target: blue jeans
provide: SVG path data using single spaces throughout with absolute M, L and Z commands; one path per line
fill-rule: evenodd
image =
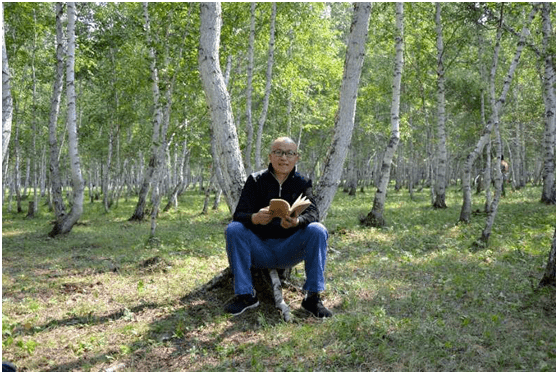
M 327 230 L 322 224 L 314 222 L 285 239 L 270 239 L 262 240 L 249 229 L 239 222 L 234 221 L 229 224 L 226 230 L 226 248 L 229 261 L 234 278 L 234 284 L 235 294 L 251 294 L 253 287 L 250 268 L 282 269 L 292 267 L 301 262 L 305 262 L 306 281 L 302 289 L 312 292 L 319 292 L 325 290 L 325 280 L 324 276 L 327 254 L 327 244 L 328 234 Z

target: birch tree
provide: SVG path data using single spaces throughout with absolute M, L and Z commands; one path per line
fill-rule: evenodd
M 399 125 L 400 119 L 400 102 L 401 80 L 403 69 L 403 38 L 404 34 L 403 23 L 403 3 L 396 3 L 396 28 L 397 32 L 395 38 L 395 65 L 393 77 L 392 92 L 391 115 L 391 136 L 385 151 L 381 166 L 380 177 L 380 181 L 375 196 L 372 209 L 362 223 L 367 226 L 380 227 L 385 225 L 384 212 L 385 202 L 391 171 L 391 165 L 393 157 L 397 149 L 400 137 Z
M 491 106 L 492 114 L 485 126 L 481 135 L 473 151 L 468 155 L 465 163 L 462 181 L 463 189 L 463 202 L 459 221 L 464 222 L 469 222 L 471 213 L 471 204 L 470 173 L 473 164 L 485 147 L 490 147 L 490 137 L 493 131 L 495 125 L 499 120 L 499 114 L 506 100 L 507 94 L 510 88 L 513 76 L 520 59 L 522 51 L 525 45 L 525 39 L 529 31 L 527 26 L 532 20 L 536 10 L 532 10 L 526 25 L 523 29 L 517 45 L 515 54 L 503 83 L 502 92 L 496 101 L 495 82 L 501 44 L 500 43 L 503 30 L 502 26 L 503 20 L 498 21 L 499 26 L 495 39 L 495 43 L 490 73 L 488 78 L 489 84 L 489 91 L 491 98 Z M 487 212 L 489 212 L 494 199 L 489 199 L 490 193 L 489 181 L 492 179 L 485 174 L 484 181 L 486 185 L 487 193 Z M 490 174 L 491 168 L 490 151 L 487 154 L 487 166 L 484 171 Z M 481 113 L 484 123 L 484 104 Z M 499 162 L 501 158 L 498 158 L 498 166 L 494 169 L 500 170 Z M 500 153 L 497 157 L 501 157 Z
M 151 87 L 154 109 L 152 122 L 153 128 L 151 147 L 151 158 L 144 177 L 136 210 L 130 220 L 142 220 L 144 215 L 148 191 L 152 189 L 151 235 L 155 234 L 156 223 L 161 197 L 160 184 L 162 180 L 163 164 L 168 145 L 167 135 L 170 122 L 173 100 L 173 93 L 183 51 L 185 39 L 188 31 L 188 27 L 184 28 L 182 39 L 178 46 L 178 50 L 172 64 L 169 38 L 172 31 L 172 19 L 174 13 L 172 9 L 168 15 L 168 21 L 165 26 L 164 37 L 164 50 L 162 54 L 162 62 L 158 63 L 156 56 L 155 44 L 159 44 L 156 35 L 152 30 L 148 7 L 148 3 L 143 3 L 143 9 L 149 57 L 151 81 Z M 164 89 L 160 90 L 161 85 Z
M 258 170 L 263 168 L 261 155 L 262 141 L 263 129 L 267 116 L 271 91 L 272 75 L 272 70 L 274 62 L 275 29 L 275 25 L 277 9 L 275 1 L 272 4 L 272 11 L 270 25 L 270 36 L 266 74 L 266 84 L 263 102 L 263 107 L 258 122 L 258 130 L 256 140 L 255 158 L 256 164 Z
M 441 5 L 438 1 L 436 4 L 436 18 L 437 48 L 437 99 L 438 103 L 437 124 L 437 140 L 438 142 L 436 162 L 436 173 L 433 203 L 434 208 L 446 208 L 445 196 L 446 184 L 447 155 L 446 144 L 445 116 L 445 80 L 444 57 L 444 52 L 441 17 Z
M 198 61 L 201 79 L 211 117 L 211 128 L 215 137 L 215 148 L 223 178 L 221 187 L 225 196 L 229 209 L 232 213 L 236 208 L 246 177 L 232 113 L 230 99 L 220 67 L 219 56 L 219 50 L 221 26 L 221 5 L 217 2 L 210 3 L 200 3 L 200 37 Z
M 160 129 L 162 124 L 163 117 L 162 108 L 162 103 L 160 99 L 159 82 L 159 73 L 156 62 L 155 52 L 151 37 L 151 29 L 148 8 L 148 2 L 143 2 L 143 8 L 146 36 L 148 47 L 150 70 L 152 95 L 153 93 L 154 110 L 152 122 L 153 128 L 151 146 L 151 158 L 143 178 L 137 204 L 134 212 L 129 221 L 141 221 L 144 217 L 148 193 L 152 185 L 153 179 L 159 166 L 159 146 L 162 141 Z
M 62 194 L 62 182 L 60 173 L 59 160 L 60 147 L 58 141 L 56 133 L 63 85 L 64 71 L 64 48 L 63 44 L 64 40 L 62 20 L 63 14 L 63 3 L 57 1 L 56 6 L 56 63 L 55 76 L 53 84 L 53 92 L 51 102 L 49 120 L 49 135 L 50 157 L 50 177 L 52 198 L 56 220 L 61 220 L 65 214 L 65 207 Z
M 157 106 L 162 107 L 162 122 L 160 130 L 159 140 L 156 151 L 157 166 L 155 172 L 153 196 L 153 208 L 151 212 L 151 235 L 155 236 L 156 221 L 158 214 L 162 193 L 160 190 L 160 186 L 162 179 L 163 167 L 163 163 L 168 147 L 169 142 L 167 139 L 168 127 L 169 129 L 173 100 L 173 94 L 176 81 L 183 52 L 186 37 L 188 33 L 188 27 L 185 26 L 181 42 L 179 43 L 178 52 L 174 64 L 175 68 L 173 74 L 166 74 L 165 83 L 164 98 L 163 103 Z M 169 35 L 171 32 L 170 26 L 165 36 L 166 41 L 163 66 L 163 71 L 166 72 L 170 71 L 170 60 Z M 192 8 L 189 8 L 189 15 Z
M 29 203 L 28 213 L 27 217 L 34 217 L 34 213 L 38 211 L 38 162 L 37 135 L 38 131 L 37 127 L 38 115 L 37 110 L 38 106 L 37 77 L 37 71 L 36 66 L 38 46 L 37 45 L 37 29 L 38 27 L 35 9 L 33 12 L 33 35 L 32 39 L 33 41 L 31 55 L 31 70 L 32 92 L 31 121 L 32 136 L 31 143 L 30 159 L 32 170 L 32 181 L 34 198 L 33 199 L 33 204 Z
M 347 45 L 343 78 L 340 91 L 339 104 L 335 120 L 333 140 L 328 150 L 323 174 L 316 187 L 315 199 L 321 216 L 320 220 L 324 220 L 336 192 L 343 169 L 343 166 L 351 140 L 353 131 L 358 90 L 364 57 L 371 9 L 371 2 L 355 3 Z
M 552 24 L 550 17 L 550 8 L 551 4 L 543 2 L 542 7 L 544 64 L 544 78 L 543 76 L 544 88 L 543 93 L 545 108 L 545 127 L 543 143 L 544 153 L 543 186 L 541 201 L 548 204 L 556 204 L 555 168 L 556 125 L 556 82 L 555 59 L 555 48 L 549 46 L 549 41 L 553 35 Z
M 75 22 L 76 16 L 75 3 L 69 2 L 67 5 L 68 21 L 67 30 L 67 37 L 68 41 L 67 48 L 66 71 L 66 86 L 68 106 L 67 122 L 68 136 L 68 151 L 70 162 L 73 192 L 73 202 L 71 210 L 62 220 L 57 220 L 49 236 L 53 237 L 62 234 L 69 233 L 82 214 L 83 210 L 84 184 L 82 175 L 79 155 L 78 150 L 78 143 L 76 113 L 76 98 L 74 73 L 75 51 Z
M 10 73 L 7 53 L 4 35 L 4 6 L 2 3 L 2 36 L 1 34 L 2 42 L 2 165 L 7 155 L 12 127 L 12 121 L 13 105 L 10 87 Z
M 493 169 L 495 172 L 495 186 L 494 197 L 490 205 L 485 227 L 482 232 L 481 237 L 475 242 L 475 246 L 486 247 L 488 243 L 496 216 L 499 202 L 502 192 L 502 174 L 500 164 L 502 154 L 499 127 L 499 118 L 500 112 L 505 102 L 513 77 L 515 70 L 519 63 L 520 58 L 525 45 L 525 39 L 529 32 L 528 27 L 532 21 L 536 13 L 536 9 L 534 6 L 523 28 L 514 57 L 511 62 L 509 70 L 504 80 L 501 95 L 496 99 L 495 82 L 496 69 L 498 57 L 496 51 L 491 71 L 489 85 L 490 89 L 491 107 L 492 113 L 489 121 L 494 125 L 495 134 L 496 160 Z
M 255 14 L 256 2 L 252 2 L 251 5 L 250 30 L 249 38 L 248 59 L 247 76 L 246 99 L 246 143 L 244 160 L 244 164 L 248 174 L 253 170 L 251 156 L 252 152 L 253 136 L 252 109 L 252 97 L 253 87 L 252 82 L 253 78 L 254 58 L 255 28 Z
M 464 166 L 462 181 L 463 201 L 459 221 L 468 223 L 470 221 L 472 200 L 471 195 L 471 170 L 475 161 L 486 147 L 488 163 L 485 168 L 483 183 L 485 185 L 487 196 L 486 200 L 488 201 L 491 195 L 489 182 L 490 178 L 490 138 L 494 125 L 492 121 L 485 121 L 484 89 L 481 89 L 481 122 L 483 125 L 483 131 L 473 151 L 467 156 Z M 498 27 L 497 33 L 495 39 L 495 44 L 490 75 L 492 77 L 496 70 L 500 47 L 500 42 L 502 34 L 502 27 Z M 479 50 L 478 54 L 479 58 L 481 81 L 485 80 L 485 70 L 480 59 L 482 55 L 481 50 L 483 42 L 479 34 Z M 487 205 L 487 212 L 489 205 Z
M 177 182 L 174 187 L 171 191 L 168 197 L 168 202 L 163 211 L 168 211 L 172 206 L 177 207 L 178 205 L 178 196 L 180 196 L 186 187 L 188 183 L 188 177 L 187 175 L 189 167 L 189 162 L 190 152 L 188 146 L 187 138 L 183 139 L 182 152 L 178 168 L 178 178 Z M 189 122 L 184 120 L 183 131 L 187 128 Z

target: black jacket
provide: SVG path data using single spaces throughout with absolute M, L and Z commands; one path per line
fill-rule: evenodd
M 310 223 L 319 221 L 319 213 L 312 192 L 312 181 L 308 178 L 301 175 L 294 168 L 285 181 L 281 185 L 272 172 L 272 167 L 270 163 L 267 169 L 253 173 L 248 177 L 243 189 L 237 206 L 234 214 L 233 219 L 242 223 L 262 239 L 277 238 L 284 238 L 288 237 L 298 230 L 305 227 Z M 280 226 L 281 218 L 275 218 L 267 225 L 254 225 L 251 220 L 252 214 L 256 213 L 262 208 L 269 206 L 270 200 L 277 198 L 283 199 L 292 204 L 302 194 L 309 199 L 312 203 L 299 217 L 299 225 L 293 228 L 285 229 Z

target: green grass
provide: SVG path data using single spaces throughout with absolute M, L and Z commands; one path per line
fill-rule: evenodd
M 194 293 L 227 266 L 223 232 L 231 217 L 225 206 L 202 216 L 203 195 L 189 190 L 181 199 L 179 208 L 159 216 L 156 238 L 150 239 L 150 222 L 128 223 L 135 201 L 121 201 L 117 209 L 105 214 L 100 202 L 86 203 L 83 217 L 69 235 L 55 239 L 48 238 L 52 217 L 44 205 L 35 219 L 26 219 L 24 214 L 7 213 L 3 206 L 2 229 L 2 357 L 25 371 L 102 371 L 110 368 L 125 371 L 556 371 L 556 327 L 555 290 L 533 291 L 543 273 L 556 223 L 556 207 L 539 204 L 540 188 L 531 187 L 510 193 L 502 200 L 488 249 L 474 250 L 472 245 L 484 229 L 485 215 L 473 215 L 471 224 L 458 224 L 461 194 L 456 190 L 447 191 L 448 210 L 432 210 L 427 190 L 416 194 L 412 202 L 407 192 L 389 192 L 385 213 L 386 228 L 361 228 L 358 217 L 369 212 L 375 194 L 371 188 L 353 198 L 339 191 L 324 223 L 330 232 L 325 303 L 336 315 L 323 322 L 309 317 L 299 309 L 303 295 L 293 288 L 284 289 L 284 297 L 291 307 L 293 323 L 283 323 L 271 303 L 262 302 L 259 308 L 234 318 L 223 313 L 222 306 L 232 295 L 232 287 L 207 293 Z M 299 287 L 305 281 L 302 263 L 293 272 L 292 283 Z M 483 208 L 482 197 L 475 195 L 473 210 Z M 146 266 L 145 259 L 158 259 Z

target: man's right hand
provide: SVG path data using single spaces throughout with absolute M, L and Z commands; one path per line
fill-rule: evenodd
M 270 223 L 273 218 L 273 217 L 270 211 L 269 212 L 269 207 L 265 207 L 265 208 L 260 209 L 258 213 L 253 213 L 251 219 L 253 224 L 260 225 L 266 225 Z

